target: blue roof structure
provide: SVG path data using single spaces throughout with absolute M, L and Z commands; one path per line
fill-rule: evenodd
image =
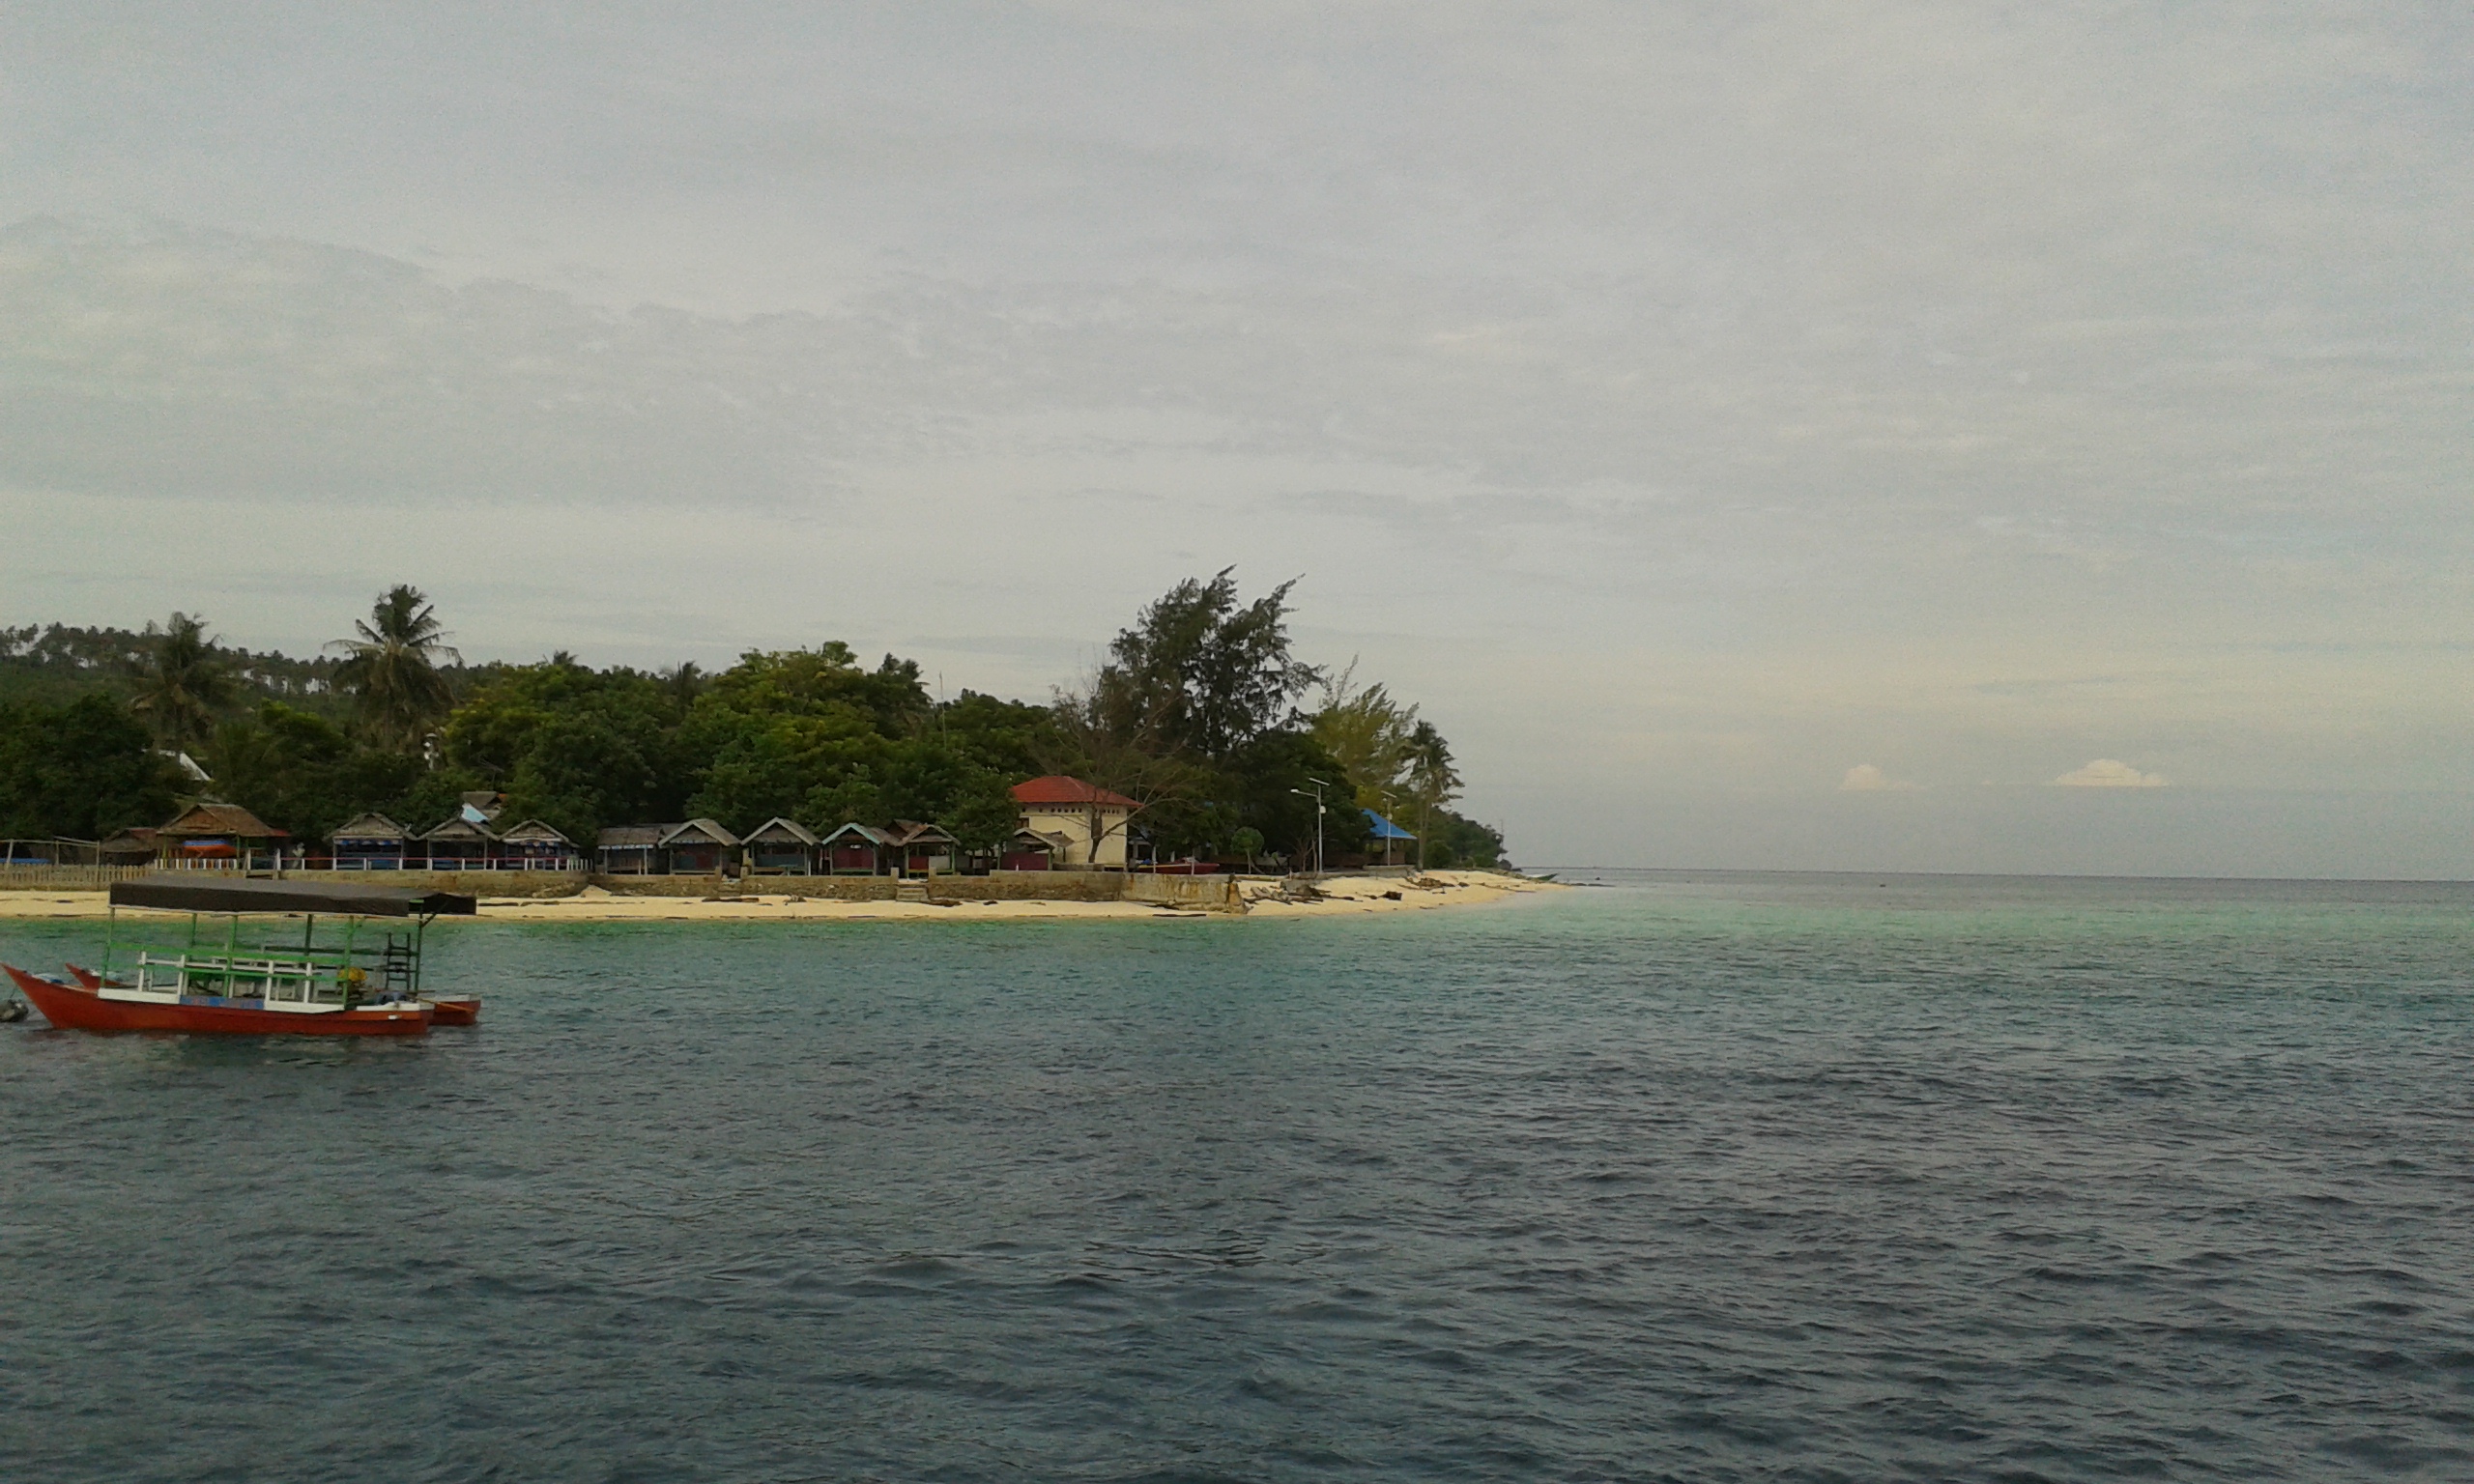
M 1362 810 L 1368 822 L 1371 838 L 1376 841 L 1414 841 L 1417 837 L 1412 833 L 1398 827 L 1372 810 Z

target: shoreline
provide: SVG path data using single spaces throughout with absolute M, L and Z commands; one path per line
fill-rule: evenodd
M 1322 900 L 1281 900 L 1280 883 L 1248 881 L 1239 884 L 1248 908 L 1243 914 L 1136 900 L 1093 901 L 1015 899 L 935 902 L 803 899 L 792 893 L 722 898 L 631 896 L 590 887 L 569 897 L 531 899 L 480 898 L 476 917 L 483 921 L 601 923 L 621 922 L 893 921 L 1124 920 L 1340 917 L 1501 904 L 1528 894 L 1569 890 L 1562 884 L 1487 871 L 1437 870 L 1416 877 L 1333 876 L 1319 884 Z M 0 891 L 0 921 L 99 921 L 108 915 L 108 898 L 103 892 Z

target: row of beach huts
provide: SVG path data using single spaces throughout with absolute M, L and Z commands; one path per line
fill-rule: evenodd
M 624 875 L 755 873 L 923 875 L 984 870 L 1126 870 L 1135 800 L 1061 774 L 1028 781 L 1013 787 L 1021 825 L 998 851 L 971 851 L 935 823 L 897 820 L 887 827 L 849 822 L 822 834 L 788 817 L 776 817 L 740 836 L 709 818 L 604 827 L 588 849 L 538 817 L 505 821 L 503 794 L 468 792 L 450 817 L 423 828 L 409 828 L 381 813 L 365 813 L 331 832 L 323 853 L 237 805 L 202 799 L 160 827 L 126 830 L 90 847 L 101 864 L 250 870 L 272 868 L 386 870 L 589 870 Z

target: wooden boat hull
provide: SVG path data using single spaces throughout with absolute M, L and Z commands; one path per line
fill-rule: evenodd
M 105 999 L 85 986 L 58 984 L 8 965 L 1 965 L 17 987 L 55 1028 L 99 1032 L 175 1032 L 195 1034 L 405 1036 L 426 1034 L 432 1018 L 426 1006 L 409 1004 L 323 1013 L 268 1011 L 229 1005 L 161 1004 Z
M 432 1025 L 442 1027 L 476 1025 L 482 1004 L 478 998 L 463 998 L 426 1001 L 422 1002 L 430 1012 Z

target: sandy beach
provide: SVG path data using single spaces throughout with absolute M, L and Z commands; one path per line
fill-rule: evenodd
M 1234 915 L 1134 901 L 972 900 L 956 903 L 814 899 L 792 894 L 706 899 L 628 896 L 589 887 L 577 896 L 550 899 L 481 899 L 478 916 L 493 920 L 545 922 L 861 920 L 919 919 L 939 921 L 1205 918 L 1233 919 Z M 1500 903 L 1528 894 L 1563 890 L 1558 884 L 1484 871 L 1437 870 L 1410 879 L 1339 875 L 1321 882 L 1318 900 L 1285 899 L 1279 881 L 1247 881 L 1240 886 L 1251 917 L 1317 917 L 1424 910 Z M 101 918 L 107 911 L 106 896 L 99 892 L 0 892 L 0 920 Z

